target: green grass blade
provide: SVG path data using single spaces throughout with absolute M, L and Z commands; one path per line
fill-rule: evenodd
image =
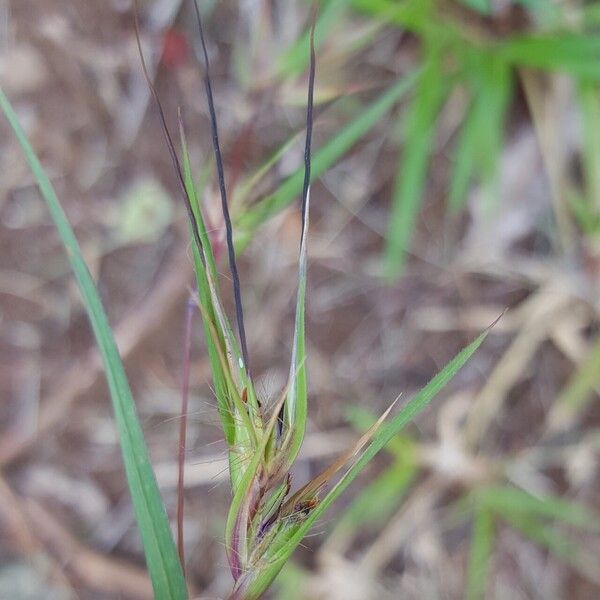
M 584 77 L 596 80 L 600 79 L 600 38 L 595 35 L 580 34 L 568 32 L 517 37 L 499 44 L 497 49 L 500 56 L 518 66 L 526 66 L 544 70 L 559 71 L 578 77 Z
M 352 0 L 352 6 L 356 11 L 363 12 L 376 18 L 388 20 L 403 29 L 405 28 L 413 31 L 419 34 L 424 34 L 439 25 L 432 17 L 436 9 L 435 0 L 406 0 L 402 1 L 394 0 Z M 452 25 L 446 24 L 446 30 Z
M 571 428 L 592 400 L 595 394 L 600 393 L 600 336 L 594 342 L 589 353 L 577 370 L 571 377 L 554 402 L 547 419 L 550 432 L 555 432 Z
M 345 417 L 356 430 L 363 434 L 377 422 L 378 417 L 370 411 L 359 406 L 351 406 L 345 413 Z M 401 458 L 410 462 L 414 459 L 414 443 L 408 434 L 399 434 L 387 444 L 385 449 L 393 458 Z
M 386 277 L 390 280 L 395 279 L 401 272 L 411 240 L 417 214 L 421 205 L 429 158 L 433 142 L 435 122 L 447 88 L 446 76 L 441 69 L 441 58 L 436 51 L 432 51 L 422 75 L 414 98 L 405 119 L 406 133 L 403 154 L 396 179 L 392 202 L 392 208 L 387 236 L 384 268 Z
M 307 530 L 319 517 L 340 495 L 374 457 L 381 450 L 410 422 L 428 405 L 459 371 L 484 341 L 489 331 L 488 329 L 460 352 L 419 392 L 386 424 L 381 427 L 375 435 L 372 442 L 361 456 L 323 500 L 312 512 L 302 527 Z
M 509 524 L 537 545 L 547 549 L 558 558 L 568 564 L 585 577 L 597 582 L 600 565 L 596 556 L 592 554 L 588 555 L 583 550 L 576 542 L 572 541 L 552 526 L 535 519 L 529 518 L 522 515 L 513 514 L 505 517 Z
M 488 198 L 488 206 L 498 199 L 498 166 L 504 138 L 506 115 L 512 93 L 512 80 L 510 67 L 506 61 L 492 53 L 484 55 L 483 68 L 483 82 L 479 102 L 480 119 L 479 136 L 479 157 L 481 157 L 481 180 L 485 187 Z
M 600 5 L 596 4 L 590 4 L 582 7 L 581 11 L 581 15 L 582 21 L 585 25 L 586 29 L 590 30 L 600 24 Z
M 317 178 L 334 164 L 387 114 L 406 92 L 412 88 L 419 76 L 418 72 L 413 72 L 391 87 L 334 137 L 315 153 L 312 158 L 311 182 Z M 303 166 L 287 178 L 277 190 L 238 216 L 235 223 L 238 234 L 235 247 L 239 250 L 244 248 L 250 240 L 255 229 L 268 219 L 279 212 L 297 198 L 302 190 L 304 171 Z
M 305 200 L 306 204 L 303 216 L 302 230 L 298 266 L 297 292 L 292 352 L 288 383 L 289 389 L 284 407 L 284 420 L 290 440 L 286 458 L 287 463 L 290 469 L 298 453 L 304 438 L 308 407 L 308 396 L 306 367 L 305 316 L 305 306 L 307 279 L 307 240 L 310 218 L 310 186 L 307 187 Z
M 587 81 L 582 81 L 579 87 L 579 101 L 581 109 L 583 141 L 583 167 L 586 185 L 587 199 L 596 214 L 600 214 L 600 139 L 597 133 L 600 126 L 600 93 L 597 82 Z
M 305 148 L 305 163 L 301 204 L 302 225 L 298 263 L 297 292 L 292 352 L 288 381 L 288 391 L 283 410 L 283 424 L 282 433 L 284 437 L 283 445 L 287 446 L 286 459 L 289 470 L 294 462 L 304 439 L 308 407 L 305 341 L 305 304 L 307 280 L 307 245 L 310 222 L 310 186 L 312 145 L 314 97 L 314 87 L 316 72 L 315 33 L 315 23 L 313 22 L 310 33 L 310 65 L 308 91 Z
M 510 515 L 534 515 L 538 518 L 545 518 L 559 521 L 572 526 L 590 531 L 600 531 L 600 515 L 588 508 L 576 502 L 548 495 L 535 496 L 525 491 L 511 487 L 489 487 L 476 492 L 477 503 L 505 516 Z
M 211 334 L 209 323 L 218 324 L 213 305 L 206 270 L 210 271 L 213 281 L 217 282 L 217 270 L 211 244 L 198 200 L 198 194 L 192 177 L 188 147 L 183 127 L 180 127 L 180 134 L 182 163 L 184 178 L 184 183 L 199 230 L 199 234 L 202 244 L 206 267 L 203 265 L 200 255 L 200 250 L 196 245 L 193 234 L 190 234 L 198 292 L 198 299 L 203 308 L 201 312 L 205 338 L 220 419 L 223 427 L 226 442 L 232 447 L 235 443 L 235 431 L 232 413 L 228 401 L 228 384 L 221 363 L 215 341 Z
M 490 199 L 496 199 L 498 195 L 498 164 L 503 142 L 507 108 L 511 96 L 512 82 L 509 65 L 492 53 L 470 50 L 465 63 L 465 76 L 473 77 L 473 99 L 457 143 L 456 156 L 449 192 L 449 204 L 450 212 L 455 214 L 464 206 L 470 181 L 474 178 L 479 179 L 484 185 Z
M 293 463 L 301 447 L 305 432 L 308 406 L 308 398 L 306 366 L 305 335 L 305 307 L 307 262 L 305 238 L 302 243 L 302 247 L 299 265 L 298 285 L 292 356 L 289 378 L 290 391 L 285 406 L 285 416 L 291 437 L 290 444 L 286 459 L 288 466 Z
M 186 586 L 165 510 L 155 478 L 129 386 L 119 354 L 99 296 L 73 231 L 64 213 L 51 183 L 33 150 L 8 99 L 0 88 L 0 105 L 23 150 L 65 248 L 82 296 L 102 358 L 113 406 L 129 488 L 144 548 L 146 559 L 156 598 L 168 600 L 178 600 L 187 598 Z
M 201 298 L 205 295 L 207 300 L 206 307 L 210 306 L 209 316 L 214 317 L 212 321 L 216 328 L 227 350 L 228 355 L 232 360 L 232 366 L 231 370 L 235 377 L 240 379 L 241 385 L 245 385 L 247 378 L 245 368 L 240 366 L 241 352 L 230 323 L 221 304 L 217 268 L 204 218 L 202 213 L 192 177 L 187 143 L 185 133 L 182 126 L 180 126 L 180 135 L 182 148 L 184 185 L 199 229 L 199 237 L 202 244 L 202 251 L 206 264 L 206 268 L 200 263 L 203 274 L 197 273 L 200 294 Z M 199 250 L 194 242 L 193 247 L 195 251 Z M 200 259 L 199 252 L 197 258 Z
M 488 15 L 491 13 L 491 9 L 490 0 L 460 0 L 461 3 L 470 8 L 484 15 Z
M 474 518 L 469 560 L 467 571 L 467 577 L 464 596 L 465 600 L 480 600 L 485 598 L 489 568 L 495 537 L 495 527 L 493 515 L 488 509 L 477 507 Z

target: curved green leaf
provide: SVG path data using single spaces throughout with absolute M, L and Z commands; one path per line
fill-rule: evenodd
M 0 106 L 19 142 L 36 180 L 67 253 L 71 266 L 79 287 L 104 365 L 120 441 L 127 479 L 142 540 L 147 564 L 156 598 L 168 600 L 182 600 L 187 598 L 186 585 L 165 510 L 155 478 L 132 396 L 118 350 L 97 290 L 82 255 L 78 242 L 61 206 L 51 183 L 28 140 L 8 99 L 0 88 Z

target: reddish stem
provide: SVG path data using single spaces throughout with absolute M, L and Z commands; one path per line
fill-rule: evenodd
M 190 363 L 191 345 L 192 323 L 195 305 L 193 298 L 188 298 L 185 320 L 185 331 L 183 363 L 181 395 L 181 406 L 178 457 L 177 511 L 176 519 L 177 523 L 177 544 L 179 556 L 182 568 L 185 576 L 185 565 L 183 531 L 184 503 L 184 476 L 186 445 L 187 421 L 188 410 Z

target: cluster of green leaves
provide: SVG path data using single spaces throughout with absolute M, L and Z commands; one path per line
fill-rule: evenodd
M 393 199 L 385 263 L 387 276 L 394 277 L 401 273 L 405 252 L 410 246 L 416 216 L 421 206 L 428 164 L 433 146 L 433 134 L 441 109 L 458 87 L 468 95 L 467 107 L 457 136 L 448 194 L 449 209 L 455 213 L 463 207 L 471 181 L 477 180 L 482 183 L 490 200 L 497 199 L 498 161 L 503 146 L 507 110 L 511 103 L 520 69 L 527 68 L 570 75 L 583 89 L 583 115 L 588 133 L 584 150 L 589 196 L 597 198 L 597 142 L 592 132 L 598 127 L 598 81 L 600 77 L 600 43 L 595 33 L 566 26 L 566 20 L 556 4 L 545 0 L 521 3 L 531 12 L 531 26 L 523 33 L 498 34 L 474 27 L 468 14 L 447 15 L 438 0 L 413 0 L 397 3 L 380 0 L 376 2 L 355 0 L 353 6 L 376 17 L 380 13 L 393 23 L 414 33 L 421 40 L 423 61 L 429 81 L 420 83 L 414 95 L 410 109 L 406 113 L 404 146 Z M 476 11 L 489 16 L 493 26 L 489 1 L 463 2 Z M 597 212 L 597 201 L 591 205 Z
M 597 139 L 593 134 L 599 123 L 600 42 L 597 35 L 598 11 L 586 6 L 574 14 L 575 9 L 546 0 L 524 0 L 513 4 L 522 6 L 528 16 L 526 30 L 505 33 L 495 19 L 489 0 L 462 0 L 463 11 L 450 10 L 445 0 L 329 0 L 322 3 L 321 16 L 317 25 L 317 44 L 325 42 L 330 31 L 349 14 L 360 13 L 383 25 L 410 32 L 419 39 L 421 45 L 419 72 L 409 108 L 400 116 L 403 133 L 403 144 L 394 187 L 383 270 L 390 280 L 401 274 L 414 232 L 417 218 L 422 205 L 438 122 L 445 105 L 457 92 L 466 97 L 464 114 L 454 139 L 453 158 L 447 196 L 449 211 L 454 214 L 463 209 L 471 184 L 482 183 L 488 208 L 498 199 L 498 164 L 504 141 L 507 116 L 522 68 L 570 75 L 581 90 L 581 111 L 586 139 L 582 150 L 585 175 L 585 187 L 581 194 L 572 194 L 573 211 L 584 229 L 595 229 L 598 221 L 598 163 L 600 156 Z M 301 72 L 305 63 L 300 44 L 296 44 L 278 62 L 279 72 L 288 76 Z M 250 224 L 268 215 L 269 209 L 284 201 L 280 198 L 268 198 L 241 220 L 241 225 Z M 360 50 L 371 40 L 366 36 L 354 50 Z

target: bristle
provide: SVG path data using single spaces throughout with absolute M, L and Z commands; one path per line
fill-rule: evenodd
M 161 100 L 149 74 L 141 45 L 138 11 L 138 0 L 134 0 L 134 15 L 136 40 L 141 62 L 143 73 L 157 107 L 162 128 L 167 146 L 176 175 L 178 179 L 186 208 L 192 227 L 194 239 L 198 249 L 202 261 L 204 264 L 204 254 L 197 221 L 185 186 L 185 182 L 181 166 L 166 119 Z
M 235 254 L 232 225 L 228 206 L 222 157 L 218 135 L 218 128 L 211 83 L 210 66 L 197 0 L 194 0 L 194 4 L 203 55 L 205 66 L 204 81 L 210 117 L 214 152 L 217 168 L 222 208 L 225 225 L 230 269 L 232 277 L 237 323 L 241 349 L 246 371 L 249 375 L 250 368 L 245 329 L 241 296 L 241 289 Z

